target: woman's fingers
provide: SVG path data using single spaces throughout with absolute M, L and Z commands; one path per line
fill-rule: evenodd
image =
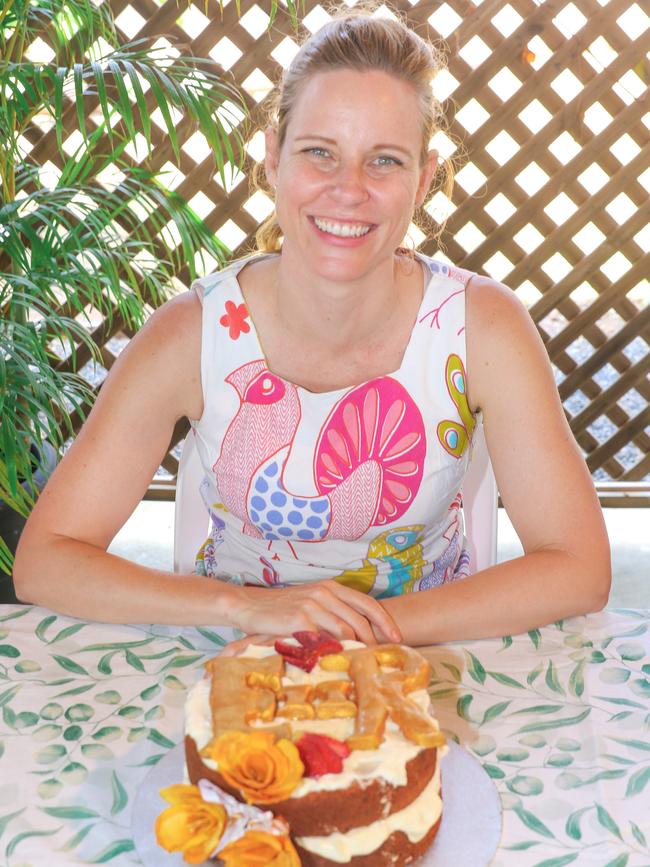
M 358 591 L 336 582 L 330 582 L 335 586 L 331 589 L 346 603 L 360 613 L 369 621 L 376 626 L 381 633 L 390 641 L 400 642 L 402 638 L 401 632 L 393 618 L 376 599 Z
M 375 600 L 369 600 L 374 604 L 368 605 L 365 600 L 357 606 L 361 594 L 348 588 L 341 589 L 335 582 L 323 582 L 314 586 L 310 600 L 305 604 L 310 606 L 309 611 L 311 618 L 337 638 L 353 638 L 374 646 L 377 642 L 370 617 L 366 616 L 366 612 L 378 618 L 379 622 L 386 623 L 385 612 Z M 378 607 L 381 613 L 379 617 L 373 607 Z M 376 630 L 381 633 L 379 625 Z
M 304 604 L 304 610 L 308 612 L 311 619 L 337 638 L 352 638 L 372 644 L 376 644 L 373 630 L 368 618 L 342 598 L 330 582 L 323 582 L 313 586 L 312 592 L 309 599 Z
M 325 630 L 340 639 L 354 638 L 370 645 L 377 644 L 377 639 L 389 641 L 401 641 L 401 634 L 394 620 L 378 601 L 364 594 L 333 581 L 324 581 L 276 590 L 261 588 L 242 588 L 242 602 L 236 624 L 249 634 L 286 635 L 298 630 Z M 238 652 L 247 644 L 232 642 L 233 653 Z
M 339 640 L 349 639 L 362 641 L 369 644 L 376 644 L 373 632 L 368 620 L 353 609 L 339 604 L 331 607 L 325 605 L 315 606 L 313 611 L 310 611 L 310 617 L 316 624 L 317 629 L 327 632 Z

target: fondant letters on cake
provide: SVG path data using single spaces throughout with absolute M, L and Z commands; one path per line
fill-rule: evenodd
M 281 684 L 285 668 L 284 658 L 275 653 L 262 657 L 215 658 L 206 665 L 212 677 L 211 696 L 214 738 L 227 731 L 248 731 L 259 722 L 279 737 L 292 737 L 290 724 L 281 720 L 327 719 L 356 716 L 355 731 L 346 741 L 349 749 L 366 750 L 376 749 L 383 740 L 386 719 L 390 717 L 408 739 L 422 747 L 438 747 L 444 745 L 445 738 L 427 715 L 407 694 L 427 686 L 430 674 L 430 664 L 419 654 L 402 645 L 383 645 L 373 648 L 353 649 L 323 656 L 319 664 L 324 671 L 349 672 L 349 679 L 333 679 L 314 684 Z M 276 726 L 268 726 L 275 720 L 279 721 Z
M 280 686 L 284 665 L 283 659 L 277 653 L 263 658 L 253 659 L 244 657 L 226 658 L 217 657 L 206 664 L 206 668 L 211 676 L 210 701 L 212 714 L 213 739 L 228 731 L 250 731 L 250 723 L 256 720 L 272 721 L 276 715 L 277 703 L 275 690 L 266 688 L 268 684 Z M 279 737 L 291 738 L 291 727 L 284 722 L 268 729 Z M 250 686 L 254 683 L 260 685 Z

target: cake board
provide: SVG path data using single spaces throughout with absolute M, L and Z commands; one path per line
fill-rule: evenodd
M 425 867 L 487 867 L 494 857 L 500 840 L 502 821 L 500 798 L 494 784 L 477 759 L 457 744 L 450 740 L 447 754 L 441 761 L 443 816 L 438 833 L 431 847 L 414 865 Z M 184 774 L 184 748 L 182 743 L 169 751 L 148 773 L 136 796 L 133 809 L 132 833 L 136 849 L 144 867 L 182 867 L 186 864 L 180 853 L 168 853 L 157 845 L 154 830 L 156 818 L 167 806 L 159 794 L 160 789 L 182 782 Z M 214 867 L 220 862 L 206 862 L 206 866 Z

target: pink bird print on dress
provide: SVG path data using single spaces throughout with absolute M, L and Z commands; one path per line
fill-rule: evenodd
M 424 424 L 419 409 L 404 387 L 391 376 L 379 377 L 349 390 L 337 401 L 323 425 L 317 440 L 313 463 L 317 496 L 288 492 L 284 482 L 284 472 L 301 416 L 298 387 L 270 372 L 262 359 L 244 364 L 225 378 L 239 394 L 240 405 L 226 432 L 219 457 L 213 468 L 223 504 L 244 522 L 244 532 L 269 540 L 320 541 L 330 538 L 358 539 L 373 525 L 383 526 L 398 520 L 407 511 L 421 484 L 426 446 Z

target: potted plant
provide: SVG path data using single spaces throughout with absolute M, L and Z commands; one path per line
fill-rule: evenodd
M 214 61 L 153 48 L 151 38 L 121 44 L 108 4 L 97 5 L 91 0 L 5 0 L 0 9 L 0 569 L 10 575 L 13 556 L 3 532 L 2 522 L 15 525 L 15 515 L 26 517 L 52 466 L 52 452 L 60 454 L 66 440 L 73 435 L 75 417 L 84 417 L 95 395 L 92 387 L 77 373 L 89 359 L 100 360 L 103 329 L 91 334 L 89 311 L 101 314 L 108 329 L 117 315 L 133 330 L 144 322 L 147 305 L 156 306 L 166 298 L 173 276 L 188 266 L 191 278 L 195 277 L 195 256 L 205 251 L 222 263 L 229 252 L 152 165 L 151 113 L 159 109 L 175 159 L 181 161 L 176 127 L 180 116 L 197 126 L 210 145 L 225 188 L 227 165 L 242 162 L 244 139 L 237 122 L 245 110 L 235 88 L 225 81 Z M 55 176 L 45 174 L 31 152 L 28 130 L 44 119 L 54 125 L 60 167 Z M 38 36 L 45 37 L 54 54 L 48 62 L 31 60 L 30 47 Z M 63 132 L 69 133 L 72 114 L 82 139 L 73 154 L 64 149 Z M 146 144 L 146 157 L 137 165 L 126 157 L 137 137 Z M 165 226 L 173 222 L 179 244 L 165 243 Z M 96 109 L 96 124 L 90 132 L 89 115 Z M 295 22 L 295 5 L 288 4 Z

